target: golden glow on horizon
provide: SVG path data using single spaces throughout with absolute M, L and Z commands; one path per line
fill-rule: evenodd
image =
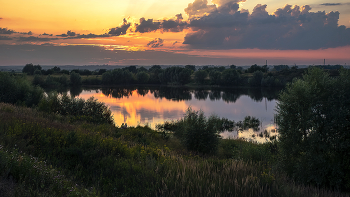
M 0 7 L 1 19 L 2 17 L 1 26 L 10 28 L 18 31 L 25 32 L 32 31 L 38 34 L 46 32 L 47 33 L 60 34 L 70 30 L 80 33 L 89 33 L 102 34 L 107 32 L 111 28 L 118 26 L 124 18 L 133 17 L 138 21 L 141 17 L 157 19 L 162 19 L 166 17 L 170 18 L 180 13 L 184 13 L 184 8 L 192 1 L 185 0 L 173 1 L 151 0 L 153 1 L 139 0 L 130 0 L 126 1 L 118 0 L 68 0 L 54 1 L 34 0 L 30 1 L 24 0 L 13 0 L 9 1 L 2 1 Z

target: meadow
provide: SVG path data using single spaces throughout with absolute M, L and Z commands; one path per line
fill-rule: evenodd
M 175 137 L 165 137 L 160 133 L 147 127 L 137 127 L 125 129 L 118 128 L 110 124 L 93 124 L 85 122 L 72 122 L 71 119 L 60 115 L 41 112 L 34 109 L 0 103 L 0 147 L 1 183 L 0 192 L 5 196 L 152 196 L 315 196 L 348 196 L 344 194 L 324 189 L 296 184 L 276 167 L 277 157 L 276 150 L 272 144 L 258 144 L 237 140 L 220 140 L 218 151 L 215 155 L 202 155 L 187 151 Z

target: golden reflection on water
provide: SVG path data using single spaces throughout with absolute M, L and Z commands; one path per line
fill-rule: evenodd
M 147 94 L 143 96 L 138 94 L 135 89 L 129 97 L 117 98 L 113 98 L 111 95 L 107 96 L 100 92 L 92 91 L 84 91 L 78 96 L 81 98 L 87 99 L 93 96 L 95 98 L 109 106 L 112 112 L 114 118 L 115 124 L 119 126 L 123 123 L 126 123 L 130 126 L 143 125 L 147 124 L 153 128 L 158 124 L 163 123 L 165 119 L 169 119 L 163 114 L 167 114 L 169 115 L 175 113 L 183 115 L 189 106 L 183 101 L 175 101 L 159 98 L 155 98 L 152 93 L 148 92 Z M 150 113 L 154 116 L 149 120 L 150 116 L 142 116 L 142 112 L 145 114 Z
M 195 110 L 199 110 L 201 109 L 208 115 L 214 114 L 218 113 L 218 117 L 224 117 L 236 121 L 243 120 L 246 115 L 257 117 L 261 122 L 260 132 L 255 132 L 251 129 L 242 132 L 240 131 L 226 132 L 219 134 L 224 138 L 243 138 L 247 140 L 251 140 L 262 143 L 266 141 L 267 138 L 258 136 L 259 133 L 265 130 L 272 136 L 277 135 L 277 132 L 271 132 L 276 130 L 276 126 L 273 122 L 273 109 L 275 105 L 275 101 L 268 102 L 254 101 L 247 96 L 240 96 L 239 99 L 232 102 L 227 102 L 222 99 L 213 101 L 207 98 L 203 100 L 196 99 L 192 93 L 192 99 L 179 101 L 175 99 L 158 98 L 150 91 L 143 95 L 138 93 L 138 90 L 132 90 L 127 94 L 118 98 L 112 97 L 111 93 L 107 95 L 100 90 L 84 90 L 78 97 L 85 99 L 93 97 L 99 101 L 104 103 L 111 109 L 116 126 L 121 126 L 122 123 L 126 123 L 129 126 L 148 125 L 152 128 L 155 128 L 156 124 L 161 124 L 168 120 L 174 120 L 182 118 L 188 108 L 191 107 Z

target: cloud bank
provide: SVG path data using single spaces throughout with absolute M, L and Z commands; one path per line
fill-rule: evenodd
M 62 34 L 54 36 L 44 33 L 38 37 L 32 36 L 32 32 L 25 33 L 21 33 L 5 28 L 0 28 L 0 34 L 4 34 L 8 35 L 17 33 L 22 34 L 26 34 L 30 37 L 17 37 L 1 36 L 0 40 L 37 41 L 48 41 L 56 39 L 75 39 L 96 38 L 118 36 L 124 35 L 128 33 L 145 33 L 158 31 L 163 32 L 183 32 L 186 28 L 187 33 L 182 44 L 191 49 L 263 49 L 286 50 L 302 50 L 332 48 L 350 45 L 350 29 L 338 24 L 340 14 L 338 11 L 326 13 L 327 12 L 311 12 L 311 7 L 308 5 L 301 6 L 295 5 L 286 5 L 282 8 L 277 9 L 273 14 L 266 11 L 267 5 L 257 4 L 251 12 L 247 10 L 240 9 L 239 3 L 246 0 L 212 0 L 212 4 L 208 4 L 208 0 L 194 0 L 194 2 L 189 4 L 184 10 L 188 16 L 188 20 L 184 21 L 182 14 L 177 14 L 174 18 L 160 20 L 141 18 L 135 23 L 131 22 L 124 18 L 122 23 L 118 26 L 109 29 L 107 33 L 99 35 L 95 34 L 79 34 L 70 30 Z M 164 42 L 161 38 L 156 38 L 147 44 L 148 47 L 155 48 L 162 47 Z M 324 3 L 318 5 L 327 6 L 337 6 L 349 3 Z M 174 45 L 179 42 L 173 42 Z
M 18 33 L 14 31 L 6 28 L 1 28 L 0 26 L 0 34 L 9 34 Z
M 258 4 L 251 13 L 244 11 L 238 11 L 239 7 L 235 0 L 221 5 L 208 14 L 191 19 L 189 26 L 195 32 L 186 35 L 183 44 L 187 44 L 190 48 L 209 49 L 244 49 L 248 48 L 271 49 L 316 49 L 334 47 L 345 46 L 350 44 L 350 29 L 343 26 L 338 26 L 339 15 L 338 11 L 329 13 L 321 12 L 310 12 L 311 7 L 307 5 L 301 7 L 288 5 L 282 8 L 276 10 L 273 14 L 269 14 L 266 10 L 267 5 Z M 201 5 L 197 7 L 196 13 L 202 13 L 200 8 L 204 9 L 206 13 L 208 8 L 203 5 L 204 0 L 196 0 L 195 2 L 202 1 Z

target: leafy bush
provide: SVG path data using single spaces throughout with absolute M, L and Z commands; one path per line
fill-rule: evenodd
M 164 131 L 171 131 L 181 140 L 183 144 L 188 150 L 193 151 L 200 153 L 206 154 L 211 153 L 216 153 L 217 149 L 219 137 L 218 133 L 222 128 L 222 123 L 217 120 L 221 120 L 213 115 L 208 118 L 205 117 L 203 111 L 195 111 L 190 108 L 188 108 L 184 118 L 176 122 L 167 122 L 162 125 L 158 125 L 157 128 Z
M 323 186 L 334 187 L 340 189 L 350 190 L 350 131 L 350 70 L 340 70 L 340 77 L 332 78 L 326 73 L 320 69 L 315 68 L 311 68 L 303 78 L 288 85 L 286 89 L 281 93 L 277 108 L 278 116 L 277 121 L 279 128 L 279 139 L 281 143 L 281 163 L 284 170 L 293 177 L 302 182 L 319 186 Z
M 0 72 L 0 102 L 10 103 L 15 104 L 19 104 L 27 106 L 33 106 L 38 104 L 43 95 L 43 91 L 41 88 L 32 86 L 24 77 L 18 77 L 9 75 L 11 74 Z
M 43 98 L 39 104 L 39 109 L 46 112 L 51 112 L 62 115 L 67 116 L 73 116 L 72 120 L 76 121 L 78 120 L 82 120 L 93 123 L 100 124 L 106 123 L 109 124 L 114 124 L 113 118 L 110 109 L 103 103 L 98 101 L 92 97 L 87 100 L 77 98 L 73 98 L 66 95 L 59 95 L 54 93 L 47 96 Z

